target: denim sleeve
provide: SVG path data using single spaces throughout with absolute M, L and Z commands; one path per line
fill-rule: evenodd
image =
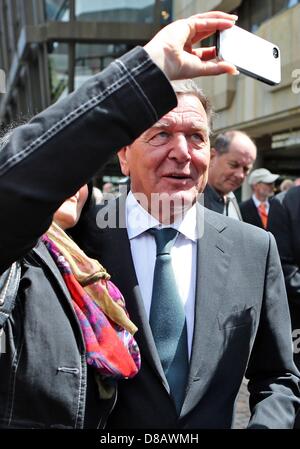
M 51 223 L 53 214 L 66 198 L 70 197 L 83 185 L 121 148 L 129 144 L 162 116 L 176 106 L 176 97 L 169 81 L 141 47 L 137 47 L 113 63 L 99 74 L 91 78 L 77 91 L 53 105 L 35 117 L 27 124 L 19 127 L 14 130 L 7 144 L 0 152 L 0 206 L 1 210 L 0 231 L 0 272 L 2 272 L 14 261 L 25 255 L 35 244 L 38 239 L 48 228 Z

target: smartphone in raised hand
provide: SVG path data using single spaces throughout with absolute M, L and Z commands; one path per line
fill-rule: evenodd
M 216 51 L 218 59 L 234 64 L 240 72 L 270 85 L 275 85 L 280 83 L 281 79 L 281 74 L 280 51 L 278 46 L 237 26 L 234 26 L 229 29 L 216 32 Z

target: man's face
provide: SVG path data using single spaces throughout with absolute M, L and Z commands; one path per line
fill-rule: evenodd
M 207 181 L 207 176 L 210 154 L 209 127 L 206 113 L 200 101 L 194 94 L 179 94 L 177 107 L 167 114 L 153 126 L 145 132 L 129 146 L 119 151 L 119 157 L 123 174 L 131 177 L 131 189 L 134 194 L 142 193 L 147 196 L 148 206 L 151 202 L 152 194 L 167 194 L 171 199 L 182 201 L 185 205 L 194 203 L 198 193 L 203 191 Z
M 247 136 L 239 135 L 234 137 L 229 146 L 229 150 L 227 153 L 220 155 L 212 148 L 211 160 L 211 164 L 209 172 L 209 184 L 219 192 L 224 195 L 239 188 L 242 184 L 251 169 L 256 157 L 256 147 Z
M 88 197 L 88 186 L 84 184 L 76 194 L 69 198 L 64 201 L 64 202 L 54 214 L 54 220 L 63 230 L 71 228 L 76 225 L 80 217 L 83 208 L 86 201 Z
M 254 184 L 252 187 L 255 194 L 258 200 L 259 199 L 261 201 L 265 201 L 274 194 L 274 183 L 267 183 L 259 182 L 261 183 Z

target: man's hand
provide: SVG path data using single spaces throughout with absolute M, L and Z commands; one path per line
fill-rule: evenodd
M 145 45 L 145 49 L 153 60 L 164 72 L 170 80 L 177 79 L 193 78 L 199 76 L 216 75 L 224 73 L 237 74 L 236 67 L 232 64 L 215 60 L 216 54 L 215 47 L 197 48 L 193 49 L 193 45 L 213 34 L 218 30 L 223 30 L 232 27 L 237 19 L 237 16 L 221 12 L 214 11 L 195 15 L 185 19 L 178 20 L 170 24 L 157 33 L 151 41 Z

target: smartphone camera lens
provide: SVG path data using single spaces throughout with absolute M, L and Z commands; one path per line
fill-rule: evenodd
M 279 52 L 277 48 L 275 46 L 273 49 L 273 55 L 275 59 L 276 57 L 276 60 L 279 56 Z

